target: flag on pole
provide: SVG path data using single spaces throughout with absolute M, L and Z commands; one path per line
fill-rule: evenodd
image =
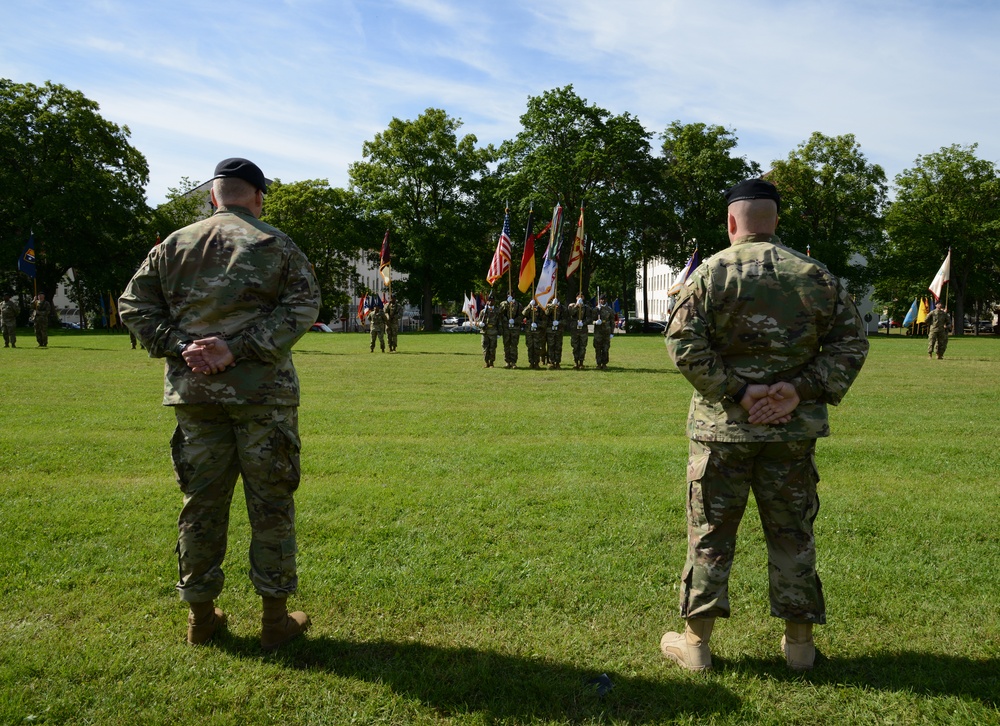
M 917 317 L 916 321 L 918 324 L 925 323 L 930 310 L 928 304 L 927 298 L 921 298 L 920 303 L 920 308 Z
M 535 270 L 535 259 L 534 244 L 535 236 L 532 232 L 533 218 L 533 207 L 529 212 L 526 228 L 524 247 L 520 266 L 518 288 L 522 293 L 526 292 L 534 284 Z
M 920 306 L 917 298 L 915 298 L 910 308 L 906 314 L 903 321 L 903 327 L 908 327 L 915 322 L 919 313 Z
M 110 328 L 117 328 L 119 325 L 119 321 L 117 309 L 115 302 L 115 297 L 110 293 L 108 294 L 109 304 Z
M 498 240 L 496 249 L 486 278 L 491 287 L 495 284 L 495 282 L 510 270 L 511 260 L 510 219 L 509 214 L 509 210 L 506 210 L 501 234 Z
M 367 295 L 363 294 L 359 297 L 359 301 L 356 316 L 358 320 L 363 322 L 364 318 L 367 313 L 366 304 L 365 306 Z
M 36 277 L 36 265 L 35 248 L 32 231 L 29 236 L 29 240 L 18 259 L 17 269 L 33 279 Z
M 939 302 L 943 286 L 950 281 L 951 248 L 949 248 L 948 253 L 942 265 L 938 271 L 928 289 L 933 293 L 935 301 Z
M 680 292 L 692 273 L 700 264 L 698 247 L 696 247 L 689 260 L 679 274 L 676 282 L 667 292 L 668 295 L 674 295 Z
M 583 258 L 584 252 L 584 208 L 581 203 L 580 214 L 573 245 L 567 267 L 566 274 L 567 279 L 579 268 Z
M 389 245 L 389 229 L 387 229 L 384 238 L 381 249 L 380 256 L 379 272 L 384 282 L 387 286 L 391 286 L 391 271 Z
M 550 225 L 550 239 L 544 255 L 542 267 L 534 297 L 538 304 L 544 307 L 552 298 L 555 292 L 562 214 L 562 207 L 558 202 L 553 211 L 553 216 Z

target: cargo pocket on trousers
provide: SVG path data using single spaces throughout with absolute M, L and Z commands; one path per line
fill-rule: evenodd
M 272 486 L 282 486 L 290 493 L 296 490 L 300 481 L 300 440 L 295 432 L 285 427 L 279 427 L 274 430 L 271 439 L 272 454 L 271 469 L 269 479 Z
M 180 425 L 177 425 L 171 437 L 170 443 L 171 457 L 177 483 L 181 491 L 186 494 L 191 477 L 191 467 L 186 461 L 184 457 L 184 449 L 185 437 Z
M 705 453 L 689 456 L 687 467 L 687 513 L 689 526 L 701 527 L 707 524 L 705 504 L 704 505 L 702 488 L 700 484 L 707 470 L 710 454 L 706 451 Z

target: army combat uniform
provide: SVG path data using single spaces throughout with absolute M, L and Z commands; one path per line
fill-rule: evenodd
M 569 330 L 575 368 L 582 369 L 584 364 L 589 336 L 589 325 L 591 321 L 592 313 L 590 306 L 583 301 L 579 300 L 567 306 L 567 325 Z
M 948 330 L 950 323 L 950 317 L 948 312 L 940 307 L 937 307 L 929 313 L 927 317 L 928 329 L 928 353 L 929 357 L 933 356 L 936 350 L 938 359 L 942 359 L 948 343 Z
M 683 618 L 729 617 L 728 580 L 735 550 L 737 528 L 752 489 L 767 542 L 771 614 L 794 623 L 825 623 L 826 613 L 821 583 L 817 573 L 813 526 L 819 507 L 814 451 L 816 438 L 829 435 L 827 405 L 838 405 L 863 365 L 868 348 L 862 321 L 841 282 L 817 261 L 781 245 L 777 237 L 761 234 L 742 236 L 698 267 L 680 294 L 666 332 L 666 345 L 679 370 L 695 388 L 686 425 L 691 444 L 688 463 L 688 553 L 681 584 L 680 609 Z M 780 381 L 792 382 L 801 400 L 786 425 L 753 425 L 738 401 L 747 384 L 770 384 Z
M 370 347 L 370 351 L 374 352 L 376 341 L 379 343 L 381 352 L 385 352 L 385 332 L 388 320 L 383 308 L 374 308 L 369 313 L 369 327 L 371 339 Z
M 525 335 L 528 358 L 530 368 L 538 369 L 544 352 L 545 332 L 547 319 L 544 308 L 538 305 L 533 299 L 523 310 L 523 318 L 526 331 Z
M 265 597 L 284 597 L 297 590 L 296 547 L 293 495 L 300 481 L 298 418 L 299 384 L 290 349 L 317 318 L 320 302 L 319 288 L 307 258 L 284 233 L 254 218 L 247 208 L 221 205 L 212 217 L 179 230 L 151 249 L 120 299 L 121 317 L 153 357 L 166 358 L 163 404 L 174 407 L 177 425 L 170 444 L 175 473 L 184 497 L 177 548 L 180 598 L 189 603 L 211 602 L 223 589 L 229 510 L 237 476 L 242 476 L 251 529 L 250 576 L 256 592 Z M 181 355 L 188 343 L 206 337 L 225 338 L 236 362 L 224 371 L 210 375 L 192 372 Z
M 564 320 L 566 309 L 556 298 L 547 304 L 545 309 L 547 321 L 546 334 L 546 345 L 549 367 L 555 369 L 560 368 L 563 344 Z
M 517 301 L 511 298 L 500 303 L 499 308 L 501 321 L 505 363 L 505 368 L 512 368 L 516 367 L 520 337 L 521 319 L 520 320 L 521 306 Z
M 17 315 L 19 311 L 19 305 L 12 299 L 5 299 L 0 302 L 0 327 L 2 331 L 4 343 L 4 347 L 16 347 L 16 331 Z
M 494 367 L 498 336 L 500 332 L 501 321 L 499 309 L 488 303 L 480 313 L 477 319 L 477 324 L 481 331 L 482 347 L 484 358 L 484 367 Z
M 400 319 L 402 315 L 402 306 L 393 300 L 391 300 L 385 305 L 388 345 L 390 352 L 395 352 L 397 347 L 397 341 Z
M 52 310 L 52 304 L 47 300 L 34 300 L 31 304 L 33 312 L 32 317 L 36 339 L 39 347 L 47 347 L 49 318 Z
M 610 344 L 614 329 L 615 314 L 613 309 L 605 303 L 600 303 L 593 313 L 594 324 L 593 345 L 595 352 L 595 361 L 598 369 L 605 370 L 609 361 Z

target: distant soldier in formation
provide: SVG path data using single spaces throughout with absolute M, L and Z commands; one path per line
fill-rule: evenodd
M 16 319 L 19 309 L 17 302 L 13 300 L 11 293 L 5 293 L 3 301 L 0 304 L 0 327 L 2 331 L 4 342 L 4 347 L 16 348 Z
M 606 370 L 609 359 L 610 344 L 614 329 L 615 314 L 613 309 L 605 303 L 605 295 L 601 294 L 598 299 L 598 306 L 593 312 L 594 329 L 593 342 L 597 369 Z
M 400 321 L 402 314 L 402 306 L 396 302 L 394 295 L 390 295 L 389 301 L 386 305 L 384 310 L 386 317 L 388 344 L 390 352 L 395 352 L 397 347 L 397 339 Z
M 560 369 L 561 359 L 563 343 L 563 326 L 566 313 L 566 308 L 557 298 L 553 297 L 546 307 L 546 315 L 548 322 L 546 340 L 548 364 L 550 369 Z
M 583 369 L 586 353 L 589 331 L 588 327 L 592 317 L 592 309 L 586 303 L 581 292 L 577 297 L 576 301 L 568 306 L 568 322 L 575 369 Z
M 484 367 L 490 368 L 494 367 L 496 354 L 497 340 L 502 323 L 500 310 L 494 304 L 494 298 L 492 293 L 488 298 L 484 307 L 477 319 L 477 324 L 481 331 L 482 339 L 482 347 L 484 358 Z
M 521 306 L 512 295 L 508 294 L 507 299 L 499 305 L 502 328 L 502 334 L 505 362 L 505 368 L 515 368 L 518 358 L 518 351 L 520 338 L 521 318 L 520 320 Z
M 371 338 L 370 351 L 374 352 L 376 341 L 377 340 L 380 346 L 381 352 L 385 352 L 386 348 L 385 343 L 385 333 L 387 325 L 387 317 L 383 307 L 377 307 L 370 310 L 369 315 L 369 326 Z
M 948 337 L 950 322 L 950 317 L 945 306 L 935 308 L 927 315 L 928 331 L 928 354 L 929 358 L 933 358 L 936 349 L 938 359 L 942 359 L 948 342 Z
M 524 307 L 523 316 L 527 351 L 528 355 L 529 367 L 533 369 L 539 369 L 544 350 L 547 320 L 544 308 L 538 305 L 536 300 L 532 299 L 528 305 Z
M 52 309 L 51 303 L 47 302 L 43 293 L 38 293 L 32 302 L 32 318 L 37 342 L 39 347 L 47 347 L 49 317 L 51 313 Z

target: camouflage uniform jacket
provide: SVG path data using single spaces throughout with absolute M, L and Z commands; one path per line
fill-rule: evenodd
M 6 325 L 11 326 L 16 325 L 16 318 L 19 311 L 19 306 L 12 298 L 10 301 L 0 300 L 0 322 Z
M 369 331 L 372 332 L 384 332 L 389 321 L 388 315 L 385 312 L 384 308 L 374 308 L 368 313 Z
M 549 302 L 545 307 L 545 312 L 549 330 L 561 331 L 565 323 L 564 318 L 565 318 L 566 308 L 561 302 Z M 558 321 L 558 325 L 554 324 Z
M 543 332 L 547 321 L 545 309 L 537 304 L 532 305 L 530 303 L 523 308 L 524 321 L 527 332 Z M 534 323 L 535 328 L 531 328 Z
M 518 317 L 521 312 L 521 306 L 516 300 L 510 301 L 504 300 L 498 307 L 501 314 L 502 322 L 504 328 L 516 329 L 520 330 L 520 321 Z
M 31 306 L 33 312 L 31 315 L 31 321 L 44 325 L 48 325 L 48 320 L 52 310 L 52 304 L 47 300 L 42 301 L 32 301 Z
M 860 315 L 840 280 L 814 259 L 781 245 L 779 238 L 768 235 L 750 235 L 736 239 L 733 244 L 705 261 L 693 274 L 680 294 L 666 331 L 667 348 L 679 370 L 695 388 L 689 411 L 687 433 L 692 440 L 734 442 L 789 441 L 829 436 L 827 404 L 838 405 L 859 372 L 869 349 Z M 769 384 L 782 380 L 792 382 L 802 401 L 785 425 L 751 425 L 744 409 L 730 399 L 747 383 Z
M 246 208 L 222 206 L 209 218 L 179 230 L 151 249 L 120 299 L 121 318 L 148 350 L 151 357 L 166 357 L 164 405 L 211 403 L 295 406 L 299 404 L 299 385 L 290 350 L 317 318 L 321 293 L 307 257 L 283 232 L 254 218 Z M 184 343 L 212 335 L 226 339 L 237 365 L 215 375 L 193 374 L 178 351 Z
M 574 302 L 567 305 L 567 324 L 571 333 L 579 328 L 578 322 L 583 322 L 584 329 L 589 325 L 593 318 L 593 312 L 589 305 L 585 302 L 581 303 Z
M 477 324 L 483 334 L 486 335 L 496 336 L 499 332 L 501 328 L 501 314 L 499 308 L 491 306 L 486 306 L 479 314 L 477 320 Z
M 402 306 L 396 302 L 391 301 L 385 304 L 384 310 L 387 323 L 392 326 L 398 327 L 399 322 L 402 315 Z
M 615 315 L 614 311 L 608 304 L 603 304 L 594 309 L 593 313 L 594 329 L 594 336 L 599 338 L 602 337 L 609 337 L 613 334 Z
M 937 333 L 947 331 L 950 323 L 949 314 L 943 308 L 938 307 L 928 313 L 927 317 L 928 329 L 929 334 Z

